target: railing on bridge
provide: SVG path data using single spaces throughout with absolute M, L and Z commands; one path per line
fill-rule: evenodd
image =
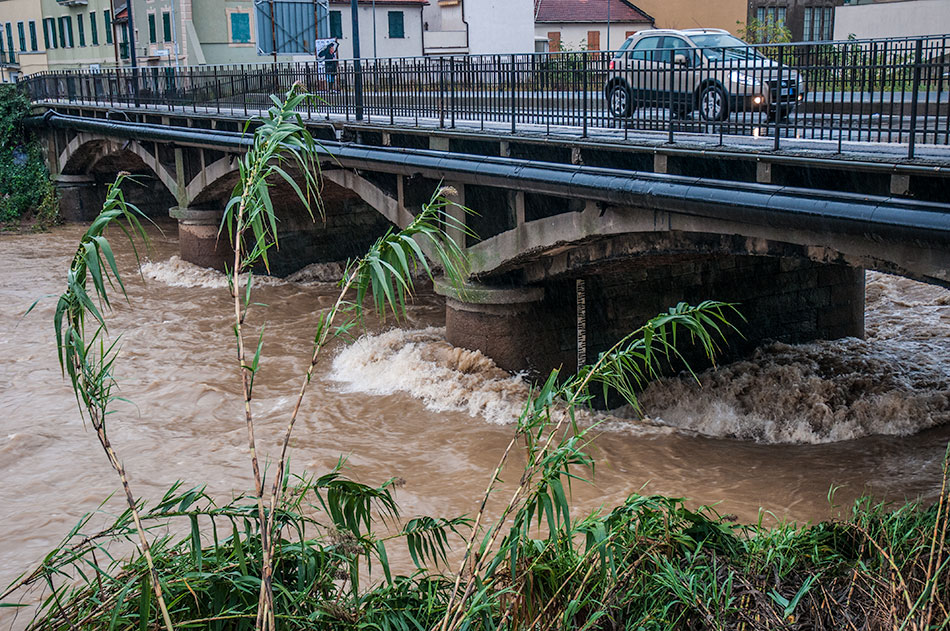
M 671 143 L 682 134 L 718 136 L 766 137 L 778 150 L 786 138 L 803 138 L 842 142 L 907 144 L 907 155 L 913 158 L 917 144 L 950 144 L 950 35 L 918 38 L 728 47 L 684 48 L 657 42 L 660 48 L 566 53 L 341 60 L 333 67 L 322 62 L 186 67 L 151 67 L 93 72 L 79 71 L 45 72 L 20 81 L 34 101 L 81 103 L 171 111 L 186 111 L 246 116 L 270 107 L 270 94 L 281 94 L 296 82 L 315 95 L 300 110 L 309 119 L 353 118 L 383 124 L 628 138 L 630 131 L 662 132 Z

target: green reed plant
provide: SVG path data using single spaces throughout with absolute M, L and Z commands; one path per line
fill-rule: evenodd
M 391 230 L 373 244 L 367 254 L 346 270 L 338 298 L 332 308 L 318 317 L 310 362 L 291 413 L 276 463 L 267 508 L 263 477 L 257 455 L 252 406 L 254 377 L 259 369 L 263 344 L 263 327 L 258 333 L 256 351 L 251 359 L 245 344 L 245 320 L 252 305 L 253 276 L 249 276 L 244 292 L 238 285 L 241 272 L 250 274 L 259 263 L 269 270 L 268 252 L 278 246 L 278 217 L 271 200 L 270 188 L 278 177 L 291 187 L 312 216 L 314 207 L 322 212 L 319 202 L 319 163 L 316 158 L 315 143 L 296 110 L 307 97 L 295 84 L 282 100 L 272 96 L 273 104 L 255 132 L 253 146 L 239 163 L 240 180 L 225 211 L 221 226 L 229 235 L 234 251 L 233 267 L 229 276 L 229 285 L 234 305 L 234 328 L 244 401 L 245 418 L 257 498 L 263 563 L 258 627 L 266 631 L 276 630 L 272 583 L 276 550 L 273 542 L 274 516 L 284 478 L 289 444 L 300 409 L 322 350 L 331 339 L 353 327 L 359 320 L 364 299 L 371 295 L 378 312 L 390 308 L 394 314 L 404 310 L 406 297 L 413 289 L 413 271 L 419 267 L 432 274 L 420 244 L 426 245 L 453 282 L 460 283 L 463 275 L 463 259 L 460 248 L 445 236 L 448 224 L 465 230 L 464 224 L 442 212 L 449 203 L 444 196 L 445 190 L 437 191 L 423 210 L 406 229 L 396 232 Z M 288 171 L 289 166 L 303 182 L 302 188 Z M 346 300 L 351 289 L 357 293 L 354 302 Z

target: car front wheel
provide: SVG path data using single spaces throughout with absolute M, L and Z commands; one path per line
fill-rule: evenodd
M 704 88 L 700 96 L 700 112 L 703 119 L 709 121 L 722 121 L 727 119 L 729 114 L 729 110 L 727 98 L 725 92 L 720 86 L 715 85 L 711 85 Z
M 620 84 L 612 86 L 608 96 L 608 108 L 611 115 L 616 118 L 622 118 L 630 116 L 632 110 L 631 97 L 628 89 L 625 85 Z

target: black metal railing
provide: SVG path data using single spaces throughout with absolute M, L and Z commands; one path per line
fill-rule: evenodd
M 922 144 L 947 145 L 950 140 L 950 35 L 916 38 L 710 48 L 679 48 L 539 54 L 362 59 L 359 65 L 343 59 L 334 67 L 318 62 L 239 65 L 44 72 L 20 81 L 34 101 L 87 103 L 99 105 L 248 116 L 272 106 L 270 95 L 284 93 L 296 82 L 315 95 L 300 107 L 304 118 L 353 119 L 359 114 L 367 123 L 505 131 L 629 137 L 631 131 L 662 132 L 671 143 L 683 134 L 717 136 L 722 145 L 726 136 L 766 137 L 778 150 L 786 139 L 813 139 L 843 143 L 896 143 L 905 145 L 908 157 Z

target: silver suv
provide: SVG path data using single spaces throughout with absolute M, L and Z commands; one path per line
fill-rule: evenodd
M 658 29 L 639 32 L 627 38 L 609 64 L 609 71 L 604 90 L 610 114 L 616 118 L 628 117 L 639 107 L 669 108 L 673 116 L 685 118 L 697 109 L 704 120 L 725 121 L 731 112 L 766 111 L 770 120 L 784 120 L 805 96 L 805 82 L 798 72 L 789 68 L 779 68 L 779 64 L 766 57 L 753 47 L 723 30 L 715 29 L 676 30 Z

